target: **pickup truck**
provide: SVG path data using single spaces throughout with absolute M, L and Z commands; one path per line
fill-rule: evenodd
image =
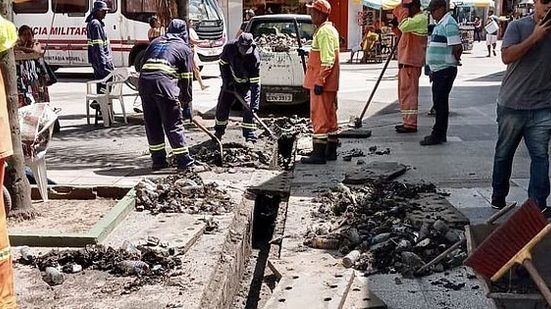
M 297 105 L 307 103 L 309 99 L 309 92 L 303 88 L 304 74 L 303 60 L 298 52 L 297 30 L 294 24 L 297 24 L 302 47 L 307 52 L 310 48 L 315 28 L 309 15 L 277 14 L 252 17 L 244 31 L 253 34 L 260 54 L 261 66 L 260 74 L 261 80 L 261 106 L 274 105 Z M 307 61 L 307 55 L 304 60 Z

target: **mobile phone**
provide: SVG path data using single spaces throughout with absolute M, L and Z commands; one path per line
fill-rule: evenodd
M 546 14 L 541 21 L 541 24 L 543 24 L 549 21 L 550 19 L 551 21 L 551 9 L 548 9 L 546 13 Z

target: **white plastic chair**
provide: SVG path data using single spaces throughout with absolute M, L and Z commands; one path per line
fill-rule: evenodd
M 31 105 L 25 106 L 19 109 L 19 117 L 21 132 L 21 137 L 23 145 L 23 151 L 26 165 L 30 167 L 37 184 L 42 200 L 48 202 L 47 173 L 45 157 L 54 129 L 54 125 L 58 117 L 48 103 L 37 103 Z
M 113 98 L 119 100 L 125 124 L 127 121 L 126 113 L 123 96 L 123 86 L 128 79 L 129 73 L 127 68 L 115 68 L 105 79 L 88 81 L 87 86 L 86 105 L 87 123 L 90 124 L 90 104 L 93 100 L 99 103 L 103 121 L 105 127 L 109 127 L 114 120 L 112 105 Z M 97 84 L 101 84 L 99 83 L 106 84 L 106 93 L 97 94 Z

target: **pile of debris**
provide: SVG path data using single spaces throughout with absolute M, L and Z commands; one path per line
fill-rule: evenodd
M 217 215 L 227 213 L 233 210 L 234 204 L 226 191 L 218 187 L 218 183 L 212 183 L 204 184 L 200 177 L 195 174 L 188 174 L 172 175 L 155 179 L 156 180 L 142 179 L 136 186 L 136 210 L 139 211 L 149 210 L 152 214 L 167 213 L 208 214 Z
M 389 155 L 391 152 L 390 148 L 384 148 L 376 146 L 370 146 L 368 149 L 369 152 L 366 154 L 362 149 L 356 148 L 341 152 L 341 155 L 344 161 L 350 161 L 355 157 L 365 157 L 368 155 Z
M 289 52 L 292 47 L 298 48 L 298 43 L 297 38 L 288 34 L 282 33 L 277 34 L 263 34 L 256 39 L 256 45 L 266 51 L 279 52 Z M 301 40 L 302 45 L 306 45 L 306 39 Z
M 278 136 L 287 135 L 291 136 L 292 135 L 308 135 L 312 133 L 312 129 L 310 119 L 294 115 L 291 117 L 284 117 L 270 118 L 265 120 L 265 122 L 274 132 Z
M 420 197 L 419 193 L 437 193 L 433 184 L 412 184 L 374 179 L 367 182 L 365 186 L 354 188 L 340 184 L 331 192 L 326 192 L 314 199 L 314 202 L 319 203 L 312 212 L 313 217 L 319 218 L 323 222 L 309 226 L 304 244 L 311 247 L 323 249 L 339 250 L 345 257 L 342 264 L 364 271 L 368 274 L 398 272 L 407 277 L 414 275 L 415 271 L 464 237 L 462 230 L 449 226 L 442 218 L 430 223 L 426 222 L 419 226 L 414 226 L 407 217 L 408 213 L 420 207 L 410 200 Z M 428 271 L 440 272 L 460 265 L 466 257 L 466 252 L 462 249 L 457 249 Z
M 265 169 L 269 167 L 272 158 L 269 152 L 262 149 L 261 143 L 258 143 L 253 147 L 244 143 L 236 142 L 223 143 L 223 149 L 224 153 L 223 158 L 224 166 L 229 167 L 250 167 L 254 168 Z M 219 165 L 219 148 L 217 144 L 212 141 L 206 141 L 206 142 L 192 146 L 190 150 L 191 155 L 197 160 L 212 166 Z
M 91 245 L 79 250 L 52 250 L 42 255 L 36 256 L 29 254 L 29 247 L 22 247 L 20 263 L 36 267 L 43 272 L 43 279 L 52 286 L 62 284 L 66 278 L 66 274 L 78 273 L 87 269 L 102 271 L 118 276 L 133 276 L 138 278 L 124 287 L 127 292 L 139 289 L 142 285 L 149 284 L 161 283 L 172 276 L 177 275 L 182 263 L 178 255 L 178 249 L 160 242 L 158 238 L 151 237 L 146 244 L 135 246 L 126 240 L 119 249 L 100 245 Z

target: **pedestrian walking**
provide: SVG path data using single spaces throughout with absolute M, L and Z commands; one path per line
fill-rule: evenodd
M 393 14 L 398 19 L 399 25 L 393 30 L 399 38 L 397 50 L 398 52 L 398 95 L 402 119 L 402 124 L 395 127 L 396 133 L 413 133 L 417 131 L 419 80 L 425 61 L 425 56 L 427 43 L 428 21 L 428 17 L 425 13 L 421 11 L 421 5 L 420 0 L 402 0 L 402 4 L 394 9 Z
M 499 29 L 499 20 L 497 16 L 495 16 L 493 10 L 489 10 L 488 16 L 485 28 L 487 32 L 486 37 L 486 43 L 488 51 L 487 57 L 491 57 L 492 52 L 495 57 L 497 55 L 496 50 L 497 40 Z
M 301 162 L 305 164 L 325 164 L 327 160 L 336 160 L 337 156 L 336 150 L 338 142 L 337 137 L 338 128 L 336 111 L 337 107 L 337 93 L 339 86 L 339 76 L 340 72 L 339 59 L 339 33 L 328 18 L 331 11 L 331 4 L 325 0 L 315 0 L 312 5 L 308 5 L 313 23 L 316 27 L 308 59 L 308 64 L 303 87 L 310 90 L 310 116 L 313 129 L 312 141 L 313 145 L 313 150 L 310 156 L 301 158 Z
M 551 209 L 547 207 L 546 200 L 550 193 L 548 149 L 551 131 L 551 56 L 551 20 L 542 25 L 541 19 L 551 7 L 550 0 L 534 0 L 534 14 L 511 22 L 505 33 L 502 46 L 502 59 L 507 68 L 497 99 L 497 112 L 498 138 L 496 143 L 493 170 L 492 184 L 493 190 L 491 204 L 496 208 L 504 208 L 509 190 L 509 182 L 511 174 L 513 158 L 520 142 L 523 138 L 531 159 L 528 196 L 538 202 L 539 206 L 548 218 L 551 214 Z
M 152 169 L 157 170 L 169 167 L 166 160 L 165 139 L 164 134 L 166 134 L 176 161 L 178 170 L 189 170 L 193 168 L 195 161 L 190 155 L 184 132 L 183 114 L 181 108 L 188 106 L 192 99 L 192 61 L 193 55 L 188 42 L 188 35 L 186 22 L 179 19 L 173 19 L 169 25 L 166 34 L 154 40 L 146 50 L 144 56 L 144 63 L 140 73 L 138 89 L 142 102 L 146 133 L 152 160 Z
M 148 33 L 148 38 L 150 42 L 154 40 L 156 38 L 164 34 L 163 32 L 164 32 L 162 27 L 157 17 L 154 16 L 149 19 L 150 30 L 149 28 Z
M 260 102 L 260 57 L 255 43 L 252 34 L 248 33 L 242 33 L 237 40 L 233 40 L 225 45 L 220 56 L 220 68 L 222 80 L 222 85 L 216 108 L 215 130 L 215 134 L 220 140 L 224 134 L 228 123 L 230 109 L 237 98 L 234 96 L 240 96 L 251 109 L 243 108 L 242 134 L 246 141 L 254 143 L 258 139 L 255 132 L 256 128 L 253 114 L 259 110 Z
M 104 1 L 95 1 L 90 15 L 86 19 L 87 27 L 88 60 L 93 69 L 95 79 L 99 80 L 105 78 L 112 72 L 114 68 L 112 60 L 112 52 L 108 36 L 105 30 L 105 25 L 104 20 L 107 13 L 110 9 Z M 106 92 L 106 83 L 97 83 L 97 94 Z M 99 109 L 99 103 L 93 101 L 89 106 L 95 109 Z
M 197 80 L 202 90 L 206 90 L 209 86 L 204 84 L 202 77 L 201 72 L 199 65 L 201 62 L 196 50 L 196 44 L 208 43 L 211 41 L 207 40 L 201 40 L 198 35 L 194 28 L 193 20 L 188 20 L 189 41 L 192 49 L 193 55 L 193 71 L 195 79 Z
M 17 308 L 13 277 L 12 259 L 8 233 L 3 193 L 3 189 L 0 193 L 0 308 L 5 309 L 13 309 Z M 3 188 L 4 172 L 5 160 L 13 154 L 12 144 L 10 132 L 9 118 L 7 108 L 7 100 L 4 83 L 3 74 L 0 74 L 0 133 L 0 164 L 0 189 Z M 0 16 L 0 52 L 2 57 L 7 54 L 5 52 L 15 45 L 17 38 L 17 33 L 14 25 Z
M 428 9 L 431 15 L 437 22 L 433 30 L 426 54 L 426 60 L 430 70 L 430 77 L 432 81 L 432 88 L 433 106 L 436 112 L 434 125 L 431 134 L 425 137 L 420 143 L 423 146 L 440 144 L 447 141 L 448 118 L 449 112 L 449 94 L 453 86 L 457 73 L 457 69 L 463 49 L 458 24 L 447 9 L 447 2 L 444 0 L 432 0 L 429 5 Z
M 480 17 L 476 16 L 474 22 L 474 40 L 478 42 L 482 42 L 481 41 L 482 23 L 480 19 Z

